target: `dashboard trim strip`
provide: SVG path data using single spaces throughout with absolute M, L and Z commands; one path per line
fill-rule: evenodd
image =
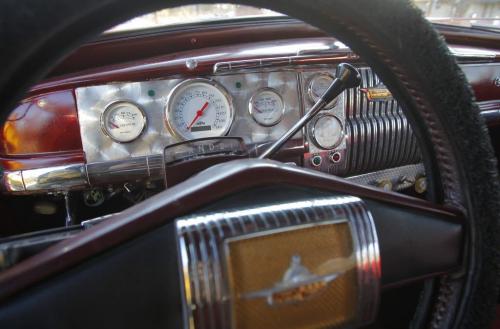
M 268 160 L 253 160 L 238 160 L 230 163 L 217 165 L 192 177 L 189 182 L 182 183 L 146 200 L 139 205 L 134 206 L 79 234 L 47 249 L 12 268 L 0 273 L 0 301 L 5 299 L 86 259 L 110 249 L 127 240 L 172 221 L 176 218 L 226 196 L 254 187 L 272 184 L 289 184 L 335 192 L 340 191 L 363 198 L 406 207 L 411 211 L 420 210 L 436 216 L 445 216 L 445 221 L 453 223 L 463 223 L 463 212 L 453 207 L 436 205 L 424 200 L 395 193 L 385 192 L 375 188 L 360 185 L 329 175 Z

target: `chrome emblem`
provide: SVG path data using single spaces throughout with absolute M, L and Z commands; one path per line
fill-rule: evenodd
M 361 88 L 360 91 L 364 93 L 369 101 L 389 101 L 393 99 L 392 94 L 383 84 L 373 87 L 365 88 Z
M 319 276 L 312 273 L 304 266 L 301 263 L 301 258 L 298 254 L 291 257 L 291 262 L 289 267 L 285 272 L 281 281 L 277 283 L 271 288 L 245 294 L 242 297 L 246 299 L 256 299 L 265 298 L 270 306 L 282 304 L 298 303 L 313 297 L 319 294 L 342 273 L 337 273 Z
M 493 82 L 496 87 L 500 87 L 500 76 L 497 76 L 493 81 Z

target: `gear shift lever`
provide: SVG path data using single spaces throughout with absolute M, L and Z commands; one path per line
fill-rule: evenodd
M 281 137 L 262 153 L 258 158 L 263 159 L 268 158 L 278 151 L 280 147 L 292 137 L 301 129 L 321 110 L 345 90 L 359 86 L 361 79 L 360 74 L 356 68 L 349 64 L 345 63 L 340 63 L 336 69 L 336 77 L 332 83 L 323 95 L 301 119 Z

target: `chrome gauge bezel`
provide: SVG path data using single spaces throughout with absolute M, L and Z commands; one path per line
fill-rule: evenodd
M 265 127 L 271 127 L 276 125 L 281 122 L 284 116 L 286 109 L 286 105 L 282 96 L 276 89 L 269 87 L 263 87 L 265 88 L 258 89 L 250 98 L 248 103 L 248 107 L 249 113 L 253 120 L 258 124 Z M 271 92 L 278 96 L 281 102 L 282 106 L 278 120 L 274 121 L 273 122 L 268 124 L 260 122 L 255 116 L 254 107 L 253 103 L 256 97 L 263 92 Z
M 167 97 L 166 105 L 164 111 L 164 120 L 166 124 L 166 127 L 171 134 L 176 138 L 181 141 L 191 140 L 184 137 L 181 133 L 177 131 L 174 124 L 171 122 L 171 118 L 170 113 L 173 105 L 172 103 L 175 96 L 178 91 L 192 84 L 199 83 L 204 83 L 209 84 L 213 87 L 217 89 L 226 99 L 228 103 L 229 107 L 229 123 L 222 133 L 210 137 L 217 137 L 226 136 L 229 132 L 233 124 L 235 113 L 233 102 L 232 98 L 229 92 L 219 83 L 215 81 L 210 79 L 198 78 L 194 78 L 185 80 L 174 86 L 170 92 Z
M 307 83 L 307 93 L 309 100 L 312 104 L 316 103 L 319 98 L 314 95 L 313 90 L 313 84 L 314 80 L 323 77 L 327 77 L 333 79 L 331 80 L 335 79 L 335 78 L 332 74 L 324 72 L 320 73 L 317 73 L 312 75 L 309 79 Z M 324 107 L 326 109 L 330 109 L 336 106 L 338 101 L 338 98 L 336 98 Z
M 345 138 L 345 134 L 344 127 L 341 120 L 336 116 L 332 114 L 328 113 L 327 113 L 319 115 L 315 118 L 311 125 L 311 137 L 315 145 L 319 148 L 323 150 L 333 150 L 342 144 L 342 143 Z M 332 146 L 331 147 L 327 147 L 323 146 L 317 141 L 315 131 L 317 122 L 324 117 L 331 117 L 338 121 L 339 124 L 341 129 L 340 132 L 340 137 L 336 143 Z
M 116 100 L 110 103 L 105 106 L 103 111 L 100 116 L 100 123 L 101 129 L 105 136 L 106 136 L 112 140 L 117 143 L 124 144 L 130 143 L 136 140 L 143 134 L 146 129 L 147 125 L 147 117 L 145 112 L 141 106 L 134 102 L 126 99 L 122 99 L 120 100 Z M 138 135 L 131 139 L 126 141 L 121 141 L 112 136 L 112 135 L 108 130 L 106 126 L 106 114 L 118 105 L 127 104 L 134 106 L 138 109 L 142 116 L 142 126 Z

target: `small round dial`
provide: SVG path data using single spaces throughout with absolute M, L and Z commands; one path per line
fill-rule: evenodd
M 188 140 L 200 138 L 214 137 L 226 135 L 231 126 L 233 117 L 233 109 L 231 100 L 228 93 L 219 85 L 213 81 L 202 79 L 194 79 L 185 81 L 174 88 L 169 97 L 166 112 L 166 117 L 167 123 L 172 132 L 179 138 L 184 140 Z
M 312 131 L 312 136 L 314 141 L 317 146 L 323 149 L 332 149 L 336 147 L 341 143 L 344 136 L 342 125 L 340 121 L 337 117 L 327 114 L 329 115 L 323 115 L 316 119 L 313 124 Z
M 280 122 L 284 114 L 285 110 L 285 106 L 282 98 L 279 93 L 275 90 L 270 88 L 265 88 L 256 92 L 251 98 L 249 102 L 249 111 L 252 116 L 256 122 L 263 126 L 271 126 L 275 125 Z
M 118 101 L 107 106 L 101 117 L 101 126 L 106 134 L 115 141 L 123 143 L 130 142 L 138 138 L 143 131 L 146 125 L 146 117 L 143 111 L 136 105 L 127 101 Z
M 312 103 L 316 103 L 325 92 L 332 83 L 334 79 L 330 74 L 322 73 L 313 76 L 310 80 L 308 88 L 308 95 Z M 325 108 L 331 108 L 336 105 L 337 99 L 335 99 L 328 104 L 327 104 Z

